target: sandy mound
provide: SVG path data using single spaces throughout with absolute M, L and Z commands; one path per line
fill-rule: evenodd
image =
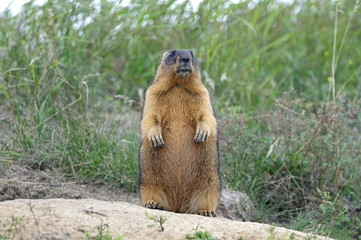
M 164 224 L 164 230 L 162 233 L 157 225 L 151 228 L 146 226 L 155 223 L 145 216 L 145 208 L 130 203 L 122 202 L 113 202 L 90 199 L 83 199 L 79 200 L 71 199 L 49 199 L 35 200 L 20 199 L 16 200 L 0 202 L 0 235 L 6 236 L 10 239 L 86 239 L 87 230 L 91 236 L 99 235 L 99 231 L 94 227 L 103 224 L 104 228 L 103 234 L 107 234 L 115 238 L 123 235 L 125 239 L 185 239 L 187 234 L 193 234 L 198 225 L 198 230 L 207 230 L 215 237 L 222 239 L 245 239 L 250 240 L 275 239 L 330 239 L 325 237 L 319 238 L 305 233 L 294 231 L 259 223 L 234 221 L 223 218 L 209 218 L 196 215 L 180 214 L 156 210 L 147 210 L 148 214 L 156 216 L 161 215 L 169 218 Z

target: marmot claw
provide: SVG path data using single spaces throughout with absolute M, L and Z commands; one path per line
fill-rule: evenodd
M 207 141 L 210 135 L 210 133 L 211 132 L 207 131 L 201 129 L 197 129 L 197 130 L 194 140 L 197 142 L 202 142 Z
M 153 209 L 157 209 L 161 210 L 163 209 L 161 205 L 161 204 L 156 201 L 152 200 L 148 200 L 145 204 L 144 206 L 147 208 Z
M 214 211 L 200 210 L 202 211 L 198 211 L 197 214 L 202 216 L 215 217 L 216 217 L 216 213 Z
M 164 141 L 162 135 L 163 134 L 160 134 L 152 136 L 149 137 L 149 141 L 153 147 L 163 147 L 164 145 Z

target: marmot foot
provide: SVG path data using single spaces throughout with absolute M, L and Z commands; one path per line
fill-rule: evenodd
M 153 209 L 157 209 L 161 210 L 163 209 L 161 205 L 161 204 L 156 201 L 152 200 L 148 200 L 145 204 L 144 206 L 147 208 Z
M 215 217 L 216 217 L 216 213 L 213 211 L 201 210 L 195 213 L 202 216 Z

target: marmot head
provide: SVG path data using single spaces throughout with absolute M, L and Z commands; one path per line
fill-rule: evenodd
M 192 74 L 192 72 L 197 71 L 198 71 L 198 65 L 196 59 L 195 59 L 192 51 L 191 50 L 179 49 L 173 49 L 169 51 L 164 53 L 163 56 L 162 65 L 166 67 L 166 69 L 177 75 L 182 78 L 186 77 Z

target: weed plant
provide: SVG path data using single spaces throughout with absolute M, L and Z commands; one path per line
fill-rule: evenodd
M 119 236 L 115 237 L 112 236 L 109 229 L 109 224 L 105 223 L 105 224 L 101 221 L 100 225 L 93 228 L 97 230 L 97 235 L 93 236 L 91 235 L 89 231 L 86 231 L 85 234 L 86 239 L 93 240 L 120 240 L 124 238 L 124 235 Z
M 200 65 L 202 77 L 210 92 L 220 119 L 220 147 L 222 162 L 221 171 L 224 185 L 247 193 L 257 205 L 257 220 L 282 224 L 298 230 L 319 229 L 336 237 L 358 239 L 361 234 L 360 211 L 360 178 L 361 174 L 359 92 L 361 88 L 361 23 L 359 1 L 343 1 L 309 0 L 286 3 L 279 1 L 242 1 L 238 3 L 222 0 L 203 0 L 197 9 L 193 9 L 190 1 L 174 1 L 134 0 L 127 6 L 111 0 L 93 1 L 56 0 L 38 6 L 33 0 L 26 3 L 18 14 L 14 16 L 8 9 L 0 14 L 0 158 L 0 171 L 13 162 L 26 161 L 36 168 L 59 168 L 81 181 L 86 181 L 115 184 L 135 192 L 138 171 L 137 156 L 140 139 L 138 126 L 145 88 L 151 83 L 163 52 L 172 48 L 188 48 L 193 49 Z
M 195 230 L 195 233 L 191 234 L 186 234 L 186 238 L 184 239 L 191 239 L 208 240 L 219 240 L 219 238 L 212 237 L 212 233 L 206 230 L 204 231 L 198 229 L 199 227 L 198 225 Z
M 152 228 L 157 225 L 159 225 L 159 231 L 162 232 L 164 231 L 164 226 L 165 222 L 169 219 L 167 217 L 160 215 L 150 215 L 146 210 L 145 212 L 145 216 L 150 220 L 154 222 L 153 224 L 148 224 L 147 226 L 148 228 Z

